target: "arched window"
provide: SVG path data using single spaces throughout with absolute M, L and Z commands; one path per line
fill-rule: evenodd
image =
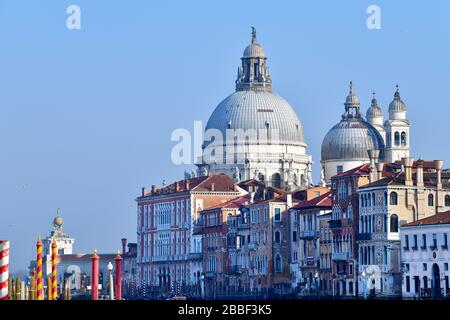
M 450 206 L 450 195 L 446 195 L 445 198 L 445 206 Z
M 394 140 L 395 146 L 399 146 L 400 144 L 400 136 L 399 132 L 395 132 L 394 136 Z
M 398 203 L 398 196 L 396 192 L 391 192 L 390 195 L 390 205 L 397 205 Z
M 391 215 L 390 220 L 390 232 L 398 232 L 398 216 L 396 214 L 392 214 L 394 215 Z
M 429 194 L 428 197 L 428 206 L 434 206 L 434 198 L 433 194 Z
M 279 231 L 277 230 L 275 233 L 275 243 L 278 243 L 278 245 L 281 241 L 281 235 Z
M 280 188 L 281 186 L 281 177 L 279 173 L 274 173 L 272 176 L 272 186 L 276 188 Z
M 406 146 L 407 145 L 406 132 L 402 132 L 401 135 L 401 144 L 402 146 Z
M 387 206 L 388 202 L 387 192 L 384 192 L 384 205 Z
M 277 252 L 275 259 L 275 272 L 281 272 L 282 270 L 282 262 L 281 257 Z

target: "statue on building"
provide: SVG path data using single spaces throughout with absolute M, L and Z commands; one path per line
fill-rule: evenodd
M 208 176 L 208 168 L 207 170 L 206 166 L 203 166 L 201 170 L 202 174 L 202 176 Z
M 324 187 L 326 186 L 325 177 L 325 172 L 323 167 L 320 173 L 320 179 L 319 186 Z
M 240 182 L 240 171 L 238 167 L 236 166 L 234 170 L 233 179 L 236 182 Z
M 193 169 L 192 168 L 191 174 L 191 178 L 195 178 L 196 176 L 196 171 Z

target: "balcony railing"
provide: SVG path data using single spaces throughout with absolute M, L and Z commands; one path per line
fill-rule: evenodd
M 448 245 L 446 244 L 441 246 L 442 250 L 448 250 Z
M 418 249 L 419 248 L 415 245 L 416 246 L 411 247 L 412 251 L 417 251 Z
M 310 230 L 306 231 L 300 231 L 299 236 L 300 239 L 314 239 L 319 237 L 319 232 L 314 230 Z
M 207 272 L 206 273 L 206 278 L 214 278 L 216 274 L 216 272 L 214 271 L 209 271 Z
M 203 254 L 201 253 L 189 253 L 188 255 L 188 259 L 191 260 L 196 260 L 201 259 L 203 258 Z
M 330 220 L 329 223 L 329 227 L 332 229 L 341 228 L 342 226 L 342 221 L 340 220 Z
M 428 248 L 430 248 L 430 250 L 435 251 L 433 250 L 437 250 L 437 245 L 432 245 Z
M 349 259 L 349 253 L 347 252 L 333 252 L 332 255 L 332 260 L 334 260 L 345 261 Z
M 372 238 L 371 233 L 358 233 L 356 236 L 356 240 L 360 241 L 364 241 L 371 240 Z

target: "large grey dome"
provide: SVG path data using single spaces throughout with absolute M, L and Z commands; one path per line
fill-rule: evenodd
M 263 130 L 268 128 L 272 130 L 278 130 L 280 144 L 304 145 L 304 140 L 303 129 L 299 119 L 295 112 L 286 100 L 279 96 L 269 91 L 258 91 L 249 90 L 245 91 L 237 91 L 226 98 L 219 104 L 213 112 L 206 126 L 206 130 L 214 128 L 220 130 L 225 140 L 227 129 L 239 129 L 246 130 L 250 129 Z
M 321 155 L 322 161 L 331 160 L 352 160 L 365 159 L 369 160 L 367 150 L 372 149 L 376 149 L 380 150 L 380 158 L 384 159 L 384 144 L 383 139 L 378 131 L 371 125 L 361 118 L 353 118 L 351 119 L 344 119 L 333 127 L 327 134 L 324 139 L 322 144 Z

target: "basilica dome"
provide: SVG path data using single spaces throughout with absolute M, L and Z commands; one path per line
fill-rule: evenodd
M 227 174 L 236 181 L 251 179 L 256 179 L 276 188 L 285 188 L 290 191 L 300 187 L 304 188 L 312 183 L 311 172 L 312 160 L 311 156 L 306 154 L 306 147 L 302 125 L 295 111 L 285 99 L 272 91 L 272 82 L 267 63 L 267 58 L 262 47 L 256 40 L 256 31 L 253 27 L 251 43 L 247 45 L 243 53 L 235 82 L 235 91 L 218 104 L 211 115 L 206 125 L 201 159 L 197 163 L 199 173 Z
M 260 91 L 247 90 L 243 91 L 238 91 L 225 98 L 215 109 L 206 125 L 206 130 L 211 129 L 219 129 L 225 139 L 227 129 L 237 130 L 241 129 L 245 131 L 252 129 L 257 131 L 269 129 L 272 132 L 278 132 L 279 142 L 277 143 L 295 145 L 304 144 L 304 138 L 302 125 L 294 110 L 285 99 L 278 95 L 267 91 Z
M 367 150 L 374 149 L 380 150 L 380 157 L 383 157 L 382 152 L 384 149 L 384 144 L 383 139 L 378 131 L 371 125 L 361 118 L 356 118 L 354 119 L 343 119 L 331 129 L 326 135 L 322 143 L 321 156 L 322 161 L 333 160 L 348 160 L 365 159 L 369 160 Z

